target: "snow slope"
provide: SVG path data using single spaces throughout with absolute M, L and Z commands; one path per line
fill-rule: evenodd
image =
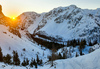
M 84 9 L 78 8 L 78 7 L 74 5 L 71 5 L 67 7 L 61 7 L 55 8 L 52 10 L 48 12 L 40 14 L 38 14 L 39 16 L 38 18 L 37 15 L 33 15 L 29 11 L 28 14 L 30 14 L 31 14 L 30 16 L 28 15 L 26 15 L 28 13 L 24 13 L 25 15 L 25 17 L 26 17 L 28 18 L 24 20 L 27 21 L 29 21 L 30 19 L 29 17 L 33 18 L 31 17 L 33 16 L 37 18 L 34 20 L 35 19 L 31 20 L 33 21 L 33 25 L 32 23 L 29 27 L 28 25 L 28 30 L 31 34 L 41 32 L 45 32 L 45 33 L 41 35 L 45 35 L 55 37 L 59 37 L 63 38 L 64 41 L 75 39 L 81 39 L 85 38 L 83 39 L 94 40 L 98 40 L 99 43 L 100 39 L 99 41 L 100 37 L 100 33 L 99 35 L 100 29 L 100 8 L 93 10 Z M 22 16 L 24 15 L 19 15 Z M 27 23 L 29 22 L 25 22 Z M 97 38 L 94 38 L 95 37 Z
M 100 49 L 97 49 L 97 50 L 87 55 L 82 56 L 75 58 L 66 59 L 62 60 L 58 60 L 54 61 L 54 65 L 55 64 L 52 68 L 51 65 L 50 63 L 46 63 L 43 67 L 39 67 L 36 69 L 100 69 L 100 54 L 99 56 L 100 52 Z M 26 69 L 26 67 L 25 67 L 19 66 L 14 66 L 3 64 L 5 63 L 0 63 L 0 69 Z M 34 68 L 27 67 L 27 68 L 33 69 Z
M 40 69 L 100 69 L 100 55 L 99 55 L 100 53 L 100 49 L 97 49 L 97 50 L 87 55 L 81 56 L 76 58 L 72 58 L 63 60 L 58 60 L 53 63 L 57 64 L 52 67 L 49 66 L 51 65 L 46 65 L 42 68 L 38 68 Z M 55 67 L 56 67 L 57 68 L 55 68 Z
M 2 49 L 2 51 L 4 55 L 9 54 L 13 55 L 12 54 L 13 50 L 17 51 L 22 62 L 24 57 L 30 59 L 33 57 L 34 58 L 36 58 L 37 53 L 38 54 L 40 58 L 44 60 L 45 62 L 47 59 L 47 55 L 51 53 L 50 52 L 47 48 L 46 50 L 42 49 L 41 48 L 41 47 L 36 44 L 35 44 L 24 37 L 22 38 L 17 37 L 19 36 L 14 35 L 8 31 L 8 27 L 4 26 L 5 25 L 0 25 L 0 46 Z M 23 51 L 24 48 L 26 51 Z M 44 57 L 43 55 L 44 52 Z
M 42 35 L 51 36 L 57 38 L 55 37 L 59 37 L 63 38 L 63 42 L 64 41 L 75 39 L 79 39 L 86 38 L 84 39 L 95 41 L 93 40 L 98 40 L 99 43 L 100 41 L 100 10 L 99 8 L 95 10 L 81 9 L 75 6 L 76 5 L 70 5 L 72 6 L 64 7 L 59 7 L 54 9 L 49 12 L 40 14 L 38 14 L 34 12 L 27 12 L 22 14 L 17 18 L 19 22 L 18 21 L 20 29 L 19 30 L 22 36 L 22 38 L 20 38 L 17 36 L 13 34 L 8 31 L 8 27 L 5 26 L 0 24 L 0 46 L 2 49 L 4 55 L 9 54 L 13 55 L 12 54 L 13 50 L 17 51 L 22 62 L 24 57 L 29 59 L 30 60 L 32 58 L 36 58 L 37 53 L 39 57 L 39 58 L 43 60 L 43 62 L 46 62 L 48 60 L 47 57 L 47 56 L 51 54 L 51 52 L 50 50 L 41 48 L 40 45 L 38 45 L 30 41 L 27 37 L 26 33 L 35 34 L 39 32 L 43 32 Z M 53 67 L 49 67 L 51 66 L 47 64 L 46 64 L 42 67 L 37 68 L 40 69 L 55 69 L 54 67 L 57 66 L 56 67 L 56 69 L 64 69 L 68 68 L 69 69 L 98 69 L 100 68 L 99 61 L 100 63 L 99 56 L 100 50 L 98 45 L 93 46 L 94 49 L 99 49 L 94 52 L 88 55 L 86 55 L 81 57 L 68 59 L 63 60 L 59 60 L 55 61 L 55 64 L 57 64 Z M 13 67 L 14 67 L 14 69 L 18 68 L 21 69 L 21 68 L 23 69 L 26 67 L 18 67 L 14 66 L 6 65 L 5 69 L 9 69 Z M 78 48 L 75 48 L 75 53 L 72 53 L 74 56 Z M 0 63 L 0 67 L 2 68 L 3 63 Z M 83 52 L 87 54 L 87 51 L 84 50 Z M 61 52 L 61 49 L 60 49 L 56 52 Z M 36 35 L 39 38 L 43 39 L 43 38 Z M 89 50 L 90 47 L 85 47 Z M 24 48 L 25 50 L 25 51 L 23 50 Z M 3 19 L 1 22 L 2 23 Z M 67 48 L 69 49 L 68 46 Z M 44 57 L 43 55 L 44 53 Z
M 46 31 L 44 32 L 51 36 L 55 36 L 53 37 L 59 36 L 66 40 L 69 40 L 83 38 L 92 39 L 93 35 L 95 37 L 99 36 L 99 37 L 100 40 L 100 35 L 99 35 L 100 29 L 100 27 L 97 25 L 100 24 L 100 12 L 99 14 L 100 9 L 94 10 L 89 10 L 81 9 L 75 6 L 72 5 L 68 7 L 63 8 L 65 7 L 57 8 L 55 9 L 50 11 L 49 14 L 51 11 L 51 15 L 48 16 L 43 19 L 46 20 L 47 23 L 41 28 L 37 31 Z M 55 10 L 57 14 L 56 15 L 55 17 L 54 14 L 55 16 L 54 12 Z M 44 23 L 42 22 L 38 25 L 40 26 Z M 59 12 L 60 8 L 61 10 L 63 11 Z M 46 14 L 45 15 L 46 17 Z M 95 29 L 96 28 L 98 29 Z
M 38 14 L 35 12 L 25 12 L 23 13 L 17 17 L 18 23 L 21 29 L 22 28 L 24 30 L 28 30 L 26 29 L 32 25 L 32 27 L 33 25 L 32 29 L 36 26 L 35 24 L 39 24 L 37 23 L 33 23 L 36 21 L 36 18 L 37 20 L 40 16 L 40 14 Z M 34 27 L 33 24 L 35 25 Z

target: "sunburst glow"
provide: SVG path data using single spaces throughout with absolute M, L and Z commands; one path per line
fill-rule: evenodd
M 11 18 L 14 20 L 15 20 L 15 17 Z

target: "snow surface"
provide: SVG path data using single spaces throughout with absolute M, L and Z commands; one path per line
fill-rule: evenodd
M 99 56 L 100 52 L 100 49 L 97 49 L 97 50 L 87 55 L 81 56 L 76 58 L 72 58 L 63 60 L 58 60 L 54 62 L 56 64 L 52 67 L 49 66 L 51 65 L 46 65 L 42 68 L 38 68 L 41 69 L 45 69 L 43 68 L 47 69 L 100 69 L 100 54 Z M 55 67 L 56 67 L 57 68 L 55 68 Z
M 64 39 L 62 40 L 68 41 L 66 40 L 79 39 L 92 39 L 97 40 L 95 39 L 99 40 L 97 41 L 100 42 L 99 38 L 100 39 L 99 31 L 100 33 L 100 26 L 97 24 L 100 24 L 100 11 L 99 13 L 100 9 L 99 8 L 94 10 L 83 9 L 76 7 L 78 6 L 73 5 L 66 7 L 59 7 L 52 10 L 46 13 L 39 14 L 41 15 L 38 17 L 36 17 L 35 21 L 33 18 L 33 24 L 31 24 L 28 28 L 29 33 L 33 34 L 34 30 L 35 32 L 36 33 L 40 31 L 43 31 L 44 32 L 49 36 L 55 37 L 58 36 L 62 38 Z M 26 15 L 27 18 L 31 16 L 32 15 L 28 16 Z M 90 31 L 94 32 L 92 33 L 92 35 Z M 59 23 L 56 22 L 59 21 Z M 29 20 L 28 18 L 27 20 Z M 45 35 L 44 33 L 43 35 Z M 96 38 L 94 38 L 95 36 Z M 98 29 L 95 29 L 96 28 Z
M 2 49 L 2 51 L 4 55 L 9 54 L 13 55 L 12 54 L 13 50 L 17 51 L 19 55 L 21 61 L 23 61 L 23 59 L 24 57 L 29 59 L 30 61 L 32 57 L 33 58 L 36 58 L 36 55 L 38 55 L 40 59 L 44 59 L 42 60 L 47 61 L 47 57 L 50 53 L 50 50 L 46 49 L 47 50 L 41 49 L 41 47 L 36 44 L 35 44 L 27 39 L 27 41 L 25 37 L 23 39 L 19 38 L 18 36 L 14 35 L 8 31 L 8 27 L 3 26 L 5 25 L 0 25 L 0 46 Z M 26 51 L 23 51 L 24 48 Z M 44 52 L 44 57 L 43 55 Z M 21 55 L 22 53 L 22 57 Z M 25 38 L 25 41 L 24 39 Z M 10 48 L 12 49 L 9 49 Z
M 93 14 L 94 18 L 89 17 L 88 15 L 93 13 L 92 12 L 90 12 L 90 10 L 85 11 L 85 10 L 82 10 L 78 8 L 75 8 L 73 9 L 73 8 L 70 8 L 69 11 L 66 10 L 66 12 L 65 11 L 61 13 L 59 13 L 59 15 L 57 17 L 51 17 L 51 19 L 47 19 L 46 17 L 45 20 L 47 20 L 47 23 L 45 24 L 46 25 L 39 30 L 39 31 L 45 31 L 48 34 L 52 36 L 56 37 L 57 35 L 67 40 L 71 40 L 71 39 L 86 38 L 89 37 L 90 35 L 87 34 L 87 32 L 84 31 L 92 30 L 95 27 L 99 28 L 99 26 L 95 23 L 95 20 L 94 20 L 96 16 L 94 16 L 95 15 L 97 14 L 97 10 L 95 10 L 95 13 Z M 55 22 L 55 18 L 59 17 L 59 16 L 64 16 L 64 15 L 68 16 L 69 14 L 68 14 L 70 12 L 72 17 L 71 19 L 68 19 L 66 20 L 66 19 L 63 19 L 63 22 L 60 23 L 57 23 Z M 80 21 L 75 23 L 75 21 L 74 20 L 77 20 L 77 18 L 82 17 L 82 19 Z M 75 15 L 73 14 L 73 12 L 77 12 L 75 10 L 79 10 L 80 12 Z M 82 37 L 79 36 L 82 35 L 83 33 L 86 34 L 85 36 Z M 71 21 L 71 23 L 68 23 L 68 21 Z M 98 13 L 98 15 L 100 15 L 100 13 Z M 91 36 L 93 36 L 92 33 Z M 68 12 L 67 14 L 65 13 Z M 70 9 L 72 9 L 70 10 Z M 72 12 L 72 11 L 74 11 Z M 100 34 L 98 33 L 98 34 Z M 49 17 L 48 17 L 49 18 Z M 100 19 L 100 18 L 99 18 Z M 99 30 L 98 31 L 99 31 Z M 94 34 L 94 33 L 93 33 Z
M 72 5 L 68 7 L 59 7 L 54 9 L 49 12 L 40 14 L 38 14 L 34 12 L 27 12 L 22 14 L 18 17 L 19 19 L 19 23 L 20 27 L 23 26 L 24 26 L 25 29 L 23 30 L 18 30 L 21 32 L 22 38 L 17 37 L 19 36 L 14 35 L 8 31 L 8 27 L 4 26 L 5 25 L 0 25 L 0 46 L 2 49 L 4 55 L 9 54 L 13 55 L 12 54 L 13 50 L 17 51 L 19 55 L 20 60 L 21 60 L 22 62 L 24 57 L 29 59 L 30 61 L 32 57 L 33 58 L 36 58 L 37 53 L 39 57 L 39 58 L 43 60 L 43 62 L 47 62 L 47 56 L 51 54 L 51 51 L 43 47 L 42 49 L 39 44 L 38 46 L 37 44 L 32 42 L 27 39 L 26 33 L 29 32 L 30 34 L 36 33 L 40 31 L 44 31 L 48 36 L 52 36 L 54 37 L 59 36 L 63 38 L 65 40 L 70 40 L 74 39 L 83 38 L 89 39 L 91 38 L 93 40 L 98 39 L 98 43 L 100 40 L 100 26 L 97 24 L 100 24 L 100 10 L 99 8 L 95 10 L 81 9 L 73 5 Z M 100 57 L 99 53 L 100 53 L 99 45 L 95 45 L 91 48 L 96 49 L 98 49 L 92 53 L 88 54 L 87 51 L 88 51 L 90 47 L 86 47 L 83 52 L 88 55 L 81 56 L 81 57 L 65 59 L 63 60 L 57 60 L 53 63 L 55 64 L 52 68 L 50 63 L 51 62 L 49 62 L 42 67 L 40 66 L 39 65 L 38 69 L 74 69 L 100 69 Z M 26 69 L 26 67 L 16 66 L 7 65 L 3 63 L 0 63 L 0 69 Z M 76 51 L 77 52 L 78 52 L 78 48 L 76 46 L 74 54 L 73 52 L 72 54 L 74 57 Z M 60 48 L 57 52 L 57 53 L 61 52 L 61 50 Z M 23 51 L 24 48 L 27 51 Z M 77 19 L 82 18 L 79 20 Z M 42 39 L 44 38 L 39 37 Z M 68 46 L 67 49 L 69 49 Z M 44 57 L 43 55 L 44 52 Z M 38 28 L 40 29 L 37 29 Z M 96 28 L 98 29 L 95 29 Z M 90 32 L 91 31 L 93 32 Z
M 52 68 L 50 63 L 48 64 L 49 63 L 45 64 L 42 68 L 41 66 L 36 69 L 100 69 L 100 49 L 97 49 L 97 50 L 89 54 L 75 58 L 66 59 L 60 60 L 58 60 L 54 61 L 54 65 L 55 64 Z M 19 66 L 5 65 L 7 64 L 1 63 L 0 64 L 0 69 L 26 69 L 26 67 Z M 34 68 L 29 68 L 31 69 L 32 69 Z M 30 67 L 27 67 L 28 68 Z

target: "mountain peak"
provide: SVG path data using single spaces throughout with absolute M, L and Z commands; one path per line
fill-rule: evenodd
M 74 5 L 70 5 L 69 7 L 76 8 L 78 6 Z
M 4 17 L 4 15 L 2 11 L 2 6 L 0 4 L 0 18 Z
M 0 4 L 0 14 L 2 11 L 2 6 Z

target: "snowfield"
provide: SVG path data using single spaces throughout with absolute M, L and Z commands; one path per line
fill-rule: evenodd
M 100 69 L 100 54 L 99 56 L 100 52 L 100 49 L 97 49 L 97 50 L 87 55 L 81 56 L 76 58 L 72 58 L 63 60 L 58 60 L 54 62 L 56 64 L 52 67 L 49 66 L 51 65 L 46 65 L 42 68 L 38 68 L 41 69 Z
M 8 31 L 8 27 L 3 26 L 5 25 L 0 25 L 0 46 L 2 49 L 2 51 L 4 55 L 9 54 L 13 55 L 12 54 L 13 50 L 17 51 L 19 55 L 21 61 L 23 61 L 23 59 L 24 57 L 29 59 L 30 61 L 32 57 L 33 58 L 36 58 L 36 54 L 37 55 L 42 59 L 45 61 L 47 60 L 47 55 L 51 54 L 50 53 L 50 50 L 46 49 L 47 50 L 41 49 L 41 47 L 36 44 L 35 44 L 24 37 L 20 38 L 18 36 L 14 35 Z M 22 50 L 25 49 L 25 51 Z M 44 57 L 43 55 L 44 52 Z
M 57 37 L 57 36 L 62 38 L 65 42 L 66 41 L 74 39 L 83 39 L 92 40 L 93 38 L 93 41 L 97 39 L 99 43 L 100 35 L 99 36 L 100 29 L 100 25 L 99 27 L 100 23 L 100 8 L 94 10 L 84 9 L 78 8 L 78 7 L 74 5 L 71 5 L 67 7 L 61 7 L 55 8 L 52 10 L 48 12 L 40 14 L 40 16 L 33 20 L 33 24 L 32 24 L 27 28 L 27 26 L 25 26 L 28 30 L 31 34 L 40 32 L 44 32 L 45 33 L 41 35 L 53 36 L 51 37 Z M 32 15 L 28 16 L 26 15 L 27 18 L 32 17 Z M 25 21 L 27 20 L 27 21 L 31 19 L 24 19 L 26 20 L 22 20 Z M 22 16 L 24 15 L 20 15 L 20 17 Z M 97 38 L 94 38 L 95 37 Z
M 50 64 L 46 64 L 42 67 L 38 67 L 37 69 L 100 69 L 100 49 L 97 49 L 97 50 L 89 54 L 75 58 L 66 59 L 62 60 L 58 60 L 54 61 L 54 65 L 55 64 L 52 68 Z M 26 67 L 16 66 L 6 65 L 4 63 L 0 63 L 0 69 L 26 69 Z M 34 68 L 29 68 L 31 69 L 32 69 Z M 28 68 L 30 67 L 27 67 Z

